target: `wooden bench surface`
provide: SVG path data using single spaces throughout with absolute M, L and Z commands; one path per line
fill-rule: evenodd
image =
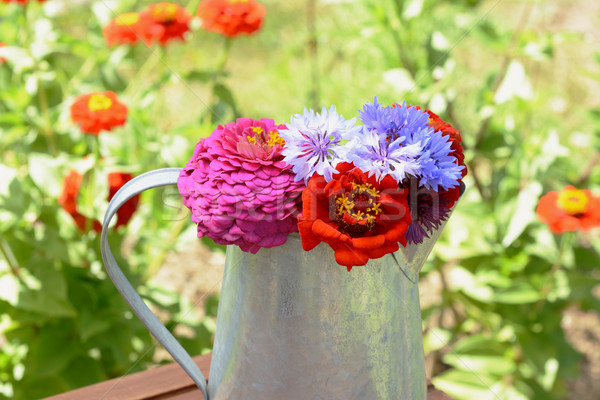
M 92 385 L 47 398 L 47 400 L 100 400 L 159 400 L 163 399 L 176 400 L 197 400 L 202 398 L 199 390 L 191 379 L 179 365 L 175 363 L 166 365 Z M 195 362 L 208 380 L 211 355 L 193 357 Z M 453 400 L 449 396 L 428 384 L 428 400 Z

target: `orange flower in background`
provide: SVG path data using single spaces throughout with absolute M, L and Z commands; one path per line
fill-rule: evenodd
M 600 197 L 596 197 L 588 190 L 579 190 L 572 186 L 566 186 L 561 192 L 551 191 L 541 197 L 538 203 L 536 211 L 538 218 L 543 222 L 547 224 L 552 232 L 559 234 L 568 231 L 574 231 L 578 230 L 587 231 L 595 227 L 600 227 Z
M 255 0 L 203 0 L 199 5 L 197 11 L 197 16 L 201 19 L 203 28 L 223 35 L 229 37 L 234 37 L 243 34 L 251 34 L 259 30 L 262 24 L 266 11 L 265 7 L 260 3 Z
M 21 5 L 25 5 L 31 0 L 1 0 L 1 2 L 6 3 L 17 3 Z M 47 1 L 45 0 L 37 0 L 38 3 L 41 3 Z
M 152 4 L 139 13 L 140 21 L 144 24 L 145 40 L 149 42 L 156 40 L 162 45 L 166 45 L 170 41 L 175 39 L 184 40 L 184 34 L 189 31 L 189 24 L 192 19 L 192 15 L 184 8 L 177 4 L 168 2 L 159 2 L 161 3 Z
M 78 212 L 77 207 L 77 200 L 80 190 L 82 179 L 82 175 L 76 171 L 71 170 L 64 179 L 63 190 L 58 200 L 59 205 L 72 216 L 79 229 L 83 232 L 90 228 L 97 232 L 102 231 L 102 226 L 98 220 L 90 220 L 86 217 Z M 136 195 L 125 203 L 117 212 L 117 221 L 115 227 L 124 226 L 128 223 L 137 209 L 139 202 L 139 195 Z M 124 184 L 133 178 L 132 174 L 117 172 L 108 173 L 109 194 L 108 199 L 109 201 Z
M 408 189 L 399 189 L 396 181 L 390 176 L 385 176 L 379 183 L 374 176 L 370 177 L 351 163 L 341 163 L 336 166 L 337 172 L 328 183 L 322 175 L 314 174 L 302 195 L 302 212 L 297 221 L 303 249 L 309 251 L 322 242 L 328 243 L 334 251 L 337 263 L 347 267 L 349 272 L 353 266 L 363 266 L 371 259 L 380 258 L 399 249 L 399 243 L 406 247 L 407 242 L 405 235 L 411 220 L 407 199 Z
M 80 124 L 81 131 L 88 134 L 98 135 L 100 131 L 105 130 L 110 131 L 115 127 L 123 125 L 126 120 L 128 111 L 126 106 L 118 100 L 117 95 L 110 90 L 105 92 L 95 92 L 77 96 L 70 109 L 71 114 L 71 118 L 75 123 Z
M 145 38 L 146 33 L 148 29 L 147 24 L 145 19 L 141 19 L 139 14 L 136 12 L 128 12 L 117 16 L 108 23 L 107 25 L 103 27 L 103 36 L 108 46 L 111 46 L 119 44 L 135 44 L 140 40 Z
M 0 57 L 0 64 L 6 63 L 7 61 L 4 57 Z M 0 47 L 4 47 L 7 45 L 4 42 L 0 42 Z

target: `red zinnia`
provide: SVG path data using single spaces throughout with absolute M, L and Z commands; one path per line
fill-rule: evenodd
M 82 179 L 82 175 L 72 169 L 65 178 L 64 181 L 63 191 L 58 200 L 59 205 L 72 216 L 79 229 L 84 232 L 86 229 L 91 228 L 97 232 L 102 231 L 102 225 L 96 220 L 91 221 L 77 211 L 77 200 L 79 193 Z M 123 226 L 127 224 L 132 217 L 138 206 L 139 200 L 139 194 L 125 203 L 117 212 L 117 221 L 115 227 Z M 109 201 L 124 184 L 134 177 L 127 173 L 116 172 L 108 173 L 109 194 L 108 199 Z
M 543 222 L 547 224 L 552 232 L 559 234 L 568 231 L 572 231 L 579 230 L 586 231 L 600 226 L 600 197 L 596 197 L 588 190 L 579 190 L 572 186 L 566 186 L 561 192 L 551 191 L 541 197 L 538 203 L 536 211 L 538 218 Z
M 192 16 L 186 9 L 177 4 L 168 2 L 162 2 L 153 4 L 139 13 L 140 19 L 146 24 L 145 29 L 146 40 L 150 41 L 157 40 L 161 45 L 165 45 L 170 41 L 174 39 L 184 40 L 184 34 L 189 31 L 189 26 Z
M 128 12 L 117 16 L 113 19 L 105 26 L 103 28 L 103 36 L 108 46 L 112 46 L 118 44 L 134 44 L 145 37 L 147 30 L 146 21 L 140 18 L 140 15 L 136 12 Z
M 80 125 L 81 131 L 88 134 L 98 135 L 101 130 L 105 130 L 109 131 L 116 127 L 124 124 L 126 120 L 128 111 L 126 106 L 118 100 L 117 95 L 110 90 L 105 92 L 95 92 L 77 96 L 70 109 L 72 121 Z
M 2 2 L 7 3 L 17 3 L 21 5 L 25 5 L 30 1 L 28 0 L 1 0 Z M 47 0 L 37 0 L 37 2 L 42 3 L 40 2 L 44 2 Z
M 307 188 L 302 192 L 303 212 L 299 217 L 298 226 L 303 248 L 308 252 L 322 242 L 329 244 L 335 252 L 336 261 L 350 271 L 352 267 L 365 265 L 369 259 L 375 259 L 399 250 L 398 242 L 406 246 L 405 232 L 411 221 L 407 200 L 407 189 L 399 189 L 396 181 L 390 176 L 384 177 L 379 183 L 375 177 L 369 177 L 351 163 L 340 163 L 335 167 L 340 173 L 334 174 L 330 182 L 326 182 L 323 176 L 316 174 L 309 180 Z
M 243 34 L 251 34 L 259 30 L 262 24 L 266 11 L 265 7 L 260 3 L 255 0 L 204 0 L 198 5 L 197 14 L 202 21 L 202 26 L 204 29 L 218 33 L 228 37 L 234 37 Z

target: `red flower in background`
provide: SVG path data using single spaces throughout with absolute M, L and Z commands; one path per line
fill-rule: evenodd
M 538 218 L 543 222 L 547 224 L 552 232 L 559 234 L 568 231 L 574 231 L 578 230 L 587 231 L 596 227 L 600 227 L 600 197 L 596 197 L 588 190 L 579 190 L 572 186 L 566 186 L 561 192 L 551 191 L 541 197 L 538 203 L 536 211 Z
M 118 100 L 117 95 L 110 90 L 105 92 L 95 92 L 77 96 L 70 109 L 71 114 L 71 118 L 75 123 L 80 124 L 81 131 L 88 134 L 98 135 L 100 131 L 105 130 L 109 131 L 116 127 L 124 124 L 126 120 L 128 111 L 126 106 Z
M 2 57 L 0 57 L 0 64 L 6 63 L 6 58 Z M 4 42 L 0 42 L 0 47 L 4 47 L 7 45 Z
M 77 200 L 80 190 L 82 179 L 82 175 L 72 169 L 64 179 L 63 190 L 58 200 L 59 205 L 72 216 L 79 229 L 83 232 L 90 228 L 97 232 L 102 231 L 102 225 L 96 220 L 90 220 L 86 217 L 78 212 L 77 207 Z M 137 209 L 139 201 L 139 195 L 136 195 L 125 203 L 117 212 L 117 221 L 115 227 L 127 225 L 134 213 Z M 109 195 L 108 198 L 109 201 L 124 184 L 134 177 L 128 173 L 114 172 L 108 174 Z
M 107 25 L 103 27 L 103 36 L 108 46 L 112 46 L 118 44 L 136 44 L 140 39 L 144 39 L 148 29 L 147 24 L 145 19 L 141 19 L 139 14 L 136 12 L 128 12 L 117 16 L 108 23 Z
M 1 0 L 1 2 L 8 3 L 17 3 L 21 5 L 25 5 L 31 0 Z M 37 2 L 42 3 L 40 2 L 44 2 L 47 0 L 37 0 Z
M 390 176 L 386 176 L 379 183 L 375 177 L 369 177 L 351 163 L 340 163 L 335 167 L 340 173 L 334 174 L 331 181 L 326 182 L 323 176 L 316 174 L 309 180 L 307 188 L 302 192 L 303 212 L 299 217 L 298 226 L 303 248 L 308 252 L 322 242 L 329 244 L 335 252 L 336 261 L 350 271 L 352 267 L 365 265 L 369 259 L 376 259 L 399 249 L 398 241 L 406 246 L 406 239 L 404 235 L 411 221 L 407 200 L 407 189 L 398 189 L 398 183 Z
M 228 37 L 234 37 L 243 34 L 251 34 L 259 30 L 262 24 L 266 11 L 265 7 L 260 3 L 255 0 L 203 0 L 199 5 L 197 11 L 197 15 L 202 21 L 202 26 L 204 29 L 218 33 Z
M 161 3 L 152 4 L 148 7 L 139 13 L 140 19 L 144 25 L 145 39 L 150 42 L 156 40 L 162 45 L 166 45 L 170 41 L 175 39 L 184 40 L 184 34 L 189 31 L 189 26 L 192 16 L 186 9 L 177 4 L 168 2 L 159 2 Z
M 115 227 L 127 225 L 138 207 L 140 195 L 136 195 L 125 203 L 121 207 L 116 213 L 117 219 Z M 120 172 L 113 172 L 108 174 L 109 195 L 108 200 L 110 201 L 121 187 L 133 178 L 132 174 Z

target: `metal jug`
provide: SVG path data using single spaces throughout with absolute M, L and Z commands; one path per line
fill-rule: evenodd
M 322 243 L 310 252 L 302 250 L 299 235 L 290 235 L 284 245 L 268 249 L 260 249 L 257 254 L 245 253 L 236 246 L 228 246 L 217 320 L 209 384 L 191 358 L 173 336 L 152 313 L 125 277 L 111 252 L 107 239 L 107 230 L 114 213 L 131 197 L 150 188 L 177 184 L 180 168 L 169 168 L 148 172 L 129 181 L 111 200 L 104 220 L 101 242 L 103 260 L 111 278 L 125 299 L 150 331 L 192 378 L 201 391 L 205 400 L 344 400 L 348 399 L 389 400 L 426 400 L 426 382 L 418 285 L 418 274 L 444 226 L 421 244 L 408 246 L 350 271 L 336 264 L 332 248 Z

